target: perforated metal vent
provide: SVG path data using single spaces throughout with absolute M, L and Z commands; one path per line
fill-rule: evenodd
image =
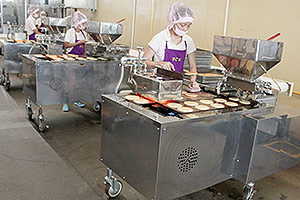
M 198 158 L 198 154 L 197 150 L 193 147 L 188 147 L 179 154 L 178 161 L 178 169 L 182 172 L 187 172 L 193 169 L 197 162 Z
M 51 79 L 49 83 L 49 85 L 53 90 L 57 91 L 63 88 L 63 81 L 62 79 L 58 77 L 55 77 Z
M 110 83 L 111 85 L 111 79 L 108 75 L 104 75 L 100 77 L 99 82 L 100 86 L 105 87 L 109 85 Z

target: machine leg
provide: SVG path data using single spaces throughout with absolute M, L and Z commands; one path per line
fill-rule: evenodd
M 243 193 L 243 200 L 252 200 L 254 195 L 256 192 L 256 190 L 254 190 L 254 185 L 256 185 L 252 182 L 250 182 L 244 186 Z
M 49 125 L 46 124 L 45 119 L 43 113 L 42 106 L 39 106 L 38 122 L 38 128 L 40 132 L 45 132 L 45 130 L 49 128 Z
M 5 86 L 6 91 L 9 91 L 10 89 L 10 85 L 9 74 L 6 74 L 5 77 L 6 77 Z
M 108 168 L 107 171 L 107 176 L 104 177 L 106 186 L 105 191 L 105 192 L 110 198 L 114 198 L 118 196 L 121 192 L 123 187 L 122 183 L 115 178 L 112 174 L 112 170 Z
M 96 101 L 93 106 L 94 111 L 96 112 L 100 112 L 101 110 L 101 103 L 98 101 Z
M 0 85 L 4 85 L 5 81 L 5 73 L 3 68 L 2 70 L 2 74 L 0 76 Z
M 26 105 L 25 103 L 26 109 L 26 113 L 29 120 L 30 120 L 34 119 L 32 118 L 33 114 L 32 106 L 29 98 L 26 99 Z

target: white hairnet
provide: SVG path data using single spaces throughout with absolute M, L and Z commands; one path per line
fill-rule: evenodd
M 46 12 L 45 11 L 41 11 L 40 15 L 45 14 L 46 16 Z
M 175 2 L 171 7 L 169 11 L 168 18 L 167 18 L 169 23 L 170 23 L 169 27 L 170 29 L 175 25 L 173 24 L 180 23 L 186 23 L 188 22 L 193 23 L 194 17 L 194 15 L 193 10 L 186 5 L 182 3 L 179 3 Z
M 87 18 L 84 14 L 79 11 L 78 11 L 74 13 L 73 18 L 73 24 L 75 27 L 76 28 L 79 26 L 77 25 L 87 22 Z
M 31 14 L 36 12 L 39 11 L 39 6 L 35 5 L 30 5 L 30 7 L 28 9 L 28 14 L 31 15 Z

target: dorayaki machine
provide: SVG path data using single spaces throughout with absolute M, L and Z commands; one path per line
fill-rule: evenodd
M 2 71 L 2 75 L 0 75 L 0 83 L 5 86 L 6 90 L 10 90 L 10 83 L 9 74 L 22 74 L 22 54 L 63 54 L 63 39 L 66 29 L 69 24 L 67 18 L 63 18 L 65 13 L 65 9 L 61 0 L 37 1 L 39 0 L 3 0 L 3 13 L 5 18 L 3 28 L 3 33 L 7 33 L 7 39 L 0 40 L 0 44 L 4 60 L 4 66 Z M 48 16 L 45 21 L 45 25 L 52 28 L 53 32 L 47 31 L 45 35 L 36 35 L 36 42 L 26 40 L 26 34 L 24 31 L 27 9 L 31 4 L 39 5 L 40 9 L 46 11 Z
M 23 55 L 23 90 L 27 98 L 25 107 L 27 116 L 31 121 L 33 118 L 33 104 L 38 106 L 38 114 L 36 119 L 39 131 L 44 132 L 48 127 L 43 112 L 43 106 L 52 105 L 56 105 L 72 103 L 80 101 L 87 103 L 93 102 L 95 112 L 99 112 L 101 107 L 100 103 L 102 94 L 109 94 L 115 92 L 116 84 L 120 78 L 121 70 L 119 57 L 129 54 L 129 47 L 122 46 L 122 50 L 118 45 L 112 43 L 122 35 L 122 25 L 117 23 L 89 22 L 86 31 L 94 38 L 101 37 L 105 44 L 98 44 L 88 45 L 88 49 L 92 49 L 93 51 L 88 52 L 88 56 L 65 55 L 45 55 L 29 54 Z M 119 48 L 116 50 L 110 50 L 114 48 Z M 110 39 L 108 42 L 106 38 Z M 101 49 L 97 49 L 101 46 Z
M 258 77 L 265 73 L 281 61 L 283 46 L 281 42 L 225 36 L 215 36 L 214 40 L 213 53 L 226 70 L 223 76 L 214 87 L 201 85 L 202 91 L 194 94 L 185 91 L 181 74 L 160 69 L 152 71 L 146 69 L 142 59 L 123 58 L 122 68 L 129 70 L 127 81 L 133 90 L 132 94 L 127 94 L 123 92 L 102 96 L 101 133 L 101 146 L 100 159 L 108 168 L 107 174 L 105 178 L 106 192 L 111 198 L 119 195 L 122 189 L 122 183 L 113 176 L 113 171 L 148 199 L 166 200 L 183 196 L 203 189 L 231 178 L 244 182 L 243 200 L 250 200 L 255 192 L 254 187 L 254 181 L 300 163 L 300 112 L 277 103 L 278 92 L 273 90 L 268 82 L 258 81 Z M 170 103 L 181 106 L 173 108 Z M 188 107 L 188 109 L 178 109 L 182 107 Z M 130 99 L 129 96 L 138 96 Z

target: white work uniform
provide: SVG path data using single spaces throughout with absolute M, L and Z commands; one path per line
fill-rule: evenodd
M 77 33 L 74 28 L 69 29 L 66 33 L 65 40 L 65 42 L 68 42 L 72 44 L 73 43 L 75 43 L 75 33 L 78 41 L 81 40 L 86 40 L 87 42 L 87 33 L 84 31 L 83 30 Z M 67 48 L 67 53 L 69 53 L 73 48 L 73 47 L 71 48 Z
M 40 19 L 39 17 L 36 21 L 36 25 L 39 27 L 41 27 L 42 23 L 46 24 L 45 23 L 45 21 L 42 21 L 41 17 Z
M 184 50 L 186 49 L 186 55 L 187 55 L 195 51 L 196 49 L 195 45 L 191 37 L 185 34 L 182 38 L 182 41 L 178 44 L 177 45 L 172 42 L 171 40 L 171 36 L 168 28 L 167 28 L 154 36 L 148 44 L 151 49 L 155 52 L 154 57 L 154 61 L 163 61 L 164 59 L 166 44 L 167 41 L 168 49 L 180 50 Z M 185 41 L 187 45 L 187 48 L 185 45 Z
M 34 33 L 33 29 L 34 30 L 37 29 L 36 24 L 36 20 L 31 14 L 26 20 L 25 27 L 25 31 L 26 31 L 28 36 Z

